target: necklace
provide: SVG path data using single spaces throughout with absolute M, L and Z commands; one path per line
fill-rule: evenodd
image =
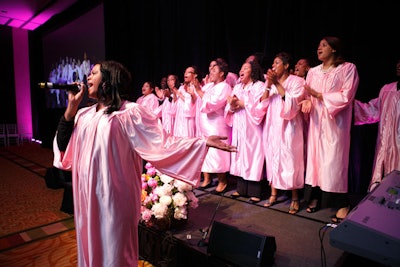
M 333 65 L 330 65 L 328 69 L 324 69 L 322 64 L 320 68 L 320 69 L 323 74 L 325 74 L 329 72 L 332 68 Z

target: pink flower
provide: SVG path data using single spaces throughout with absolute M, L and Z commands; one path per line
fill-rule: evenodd
M 157 186 L 157 182 L 154 178 L 150 178 L 148 182 L 147 183 L 150 187 L 155 188 Z
M 147 222 L 151 219 L 152 215 L 152 211 L 149 209 L 146 209 L 142 210 L 141 214 L 141 218 L 145 221 Z
M 147 182 L 142 182 L 142 189 L 146 189 L 148 186 Z
M 157 194 L 151 193 L 150 192 L 150 197 L 153 202 L 154 202 L 158 201 L 159 197 Z
M 154 176 L 156 173 L 156 169 L 154 167 L 150 167 L 152 168 L 147 169 L 147 175 L 152 176 Z
M 145 206 L 150 202 L 152 202 L 152 197 L 151 196 L 147 196 L 143 201 L 143 203 Z
M 190 208 L 194 208 L 194 209 L 198 207 L 198 200 L 194 193 L 192 191 L 188 191 L 187 193 L 186 191 L 186 196 L 188 199 L 188 203 L 189 201 Z

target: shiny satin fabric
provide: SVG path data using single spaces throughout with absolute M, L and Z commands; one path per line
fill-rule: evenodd
M 152 163 L 159 171 L 175 178 L 183 180 L 195 186 L 199 183 L 201 166 L 207 150 L 206 141 L 200 138 L 184 139 L 169 136 L 164 134 L 160 120 L 153 114 L 136 103 L 126 102 L 120 110 L 109 115 L 104 114 L 102 110 L 96 112 L 96 105 L 79 110 L 75 118 L 75 127 L 65 153 L 60 153 L 55 138 L 53 143 L 54 157 L 54 167 L 72 170 L 75 223 L 78 249 L 78 266 L 137 266 L 138 256 L 138 224 L 140 215 L 142 159 Z
M 192 102 L 192 96 L 184 89 L 184 85 L 181 85 L 178 91 L 182 97 L 179 96 L 176 103 L 176 111 L 174 127 L 173 131 L 175 136 L 186 137 L 196 137 L 196 102 Z
M 233 89 L 232 96 L 235 95 L 240 99 L 244 101 L 245 108 L 242 109 L 233 113 L 229 112 L 230 104 L 227 104 L 224 111 L 226 123 L 232 127 L 232 145 L 237 147 L 237 153 L 231 153 L 231 163 L 230 174 L 241 177 L 246 180 L 253 181 L 261 181 L 263 178 L 263 171 L 264 155 L 262 143 L 262 126 L 254 123 L 253 115 L 251 112 L 252 108 L 256 103 L 256 99 L 259 99 L 264 91 L 264 82 L 258 81 L 254 83 L 252 82 L 244 87 L 242 83 L 237 84 Z
M 381 89 L 378 98 L 373 99 L 367 103 L 363 103 L 355 99 L 354 112 L 354 121 L 355 125 L 369 124 L 379 122 L 378 132 L 376 144 L 372 177 L 370 184 L 382 181 L 382 175 L 386 175 L 395 170 L 400 170 L 400 91 L 397 90 L 397 82 L 384 85 Z
M 346 62 L 326 73 L 321 70 L 322 64 L 310 69 L 307 75 L 306 83 L 312 88 L 323 95 L 323 101 L 322 101 L 311 96 L 312 108 L 310 114 L 307 148 L 307 162 L 305 184 L 313 186 L 319 186 L 324 192 L 341 193 L 347 193 L 348 189 L 348 173 L 350 142 L 350 134 L 353 106 L 353 102 L 359 83 L 359 76 L 355 65 L 349 62 Z
M 303 126 L 303 115 L 298 104 L 304 97 L 305 93 L 304 89 L 305 79 L 293 75 L 289 75 L 282 85 L 285 90 L 285 101 L 278 92 L 275 85 L 271 86 L 270 94 L 268 98 L 256 105 L 253 112 L 256 121 L 263 125 L 263 144 L 266 164 L 267 178 L 271 186 L 277 189 L 284 190 L 300 189 L 304 187 L 304 149 Z
M 155 94 L 151 93 L 147 95 L 143 95 L 137 99 L 136 103 L 141 105 L 142 106 L 147 108 L 154 113 L 156 113 L 155 112 L 159 106 L 159 100 L 157 96 Z
M 230 85 L 225 82 L 220 82 L 216 84 L 212 82 L 203 86 L 204 93 L 199 111 L 199 127 L 202 136 L 206 137 L 213 135 L 228 136 L 226 143 L 231 144 L 231 127 L 225 123 L 224 114 L 224 110 L 227 102 L 227 98 L 232 92 Z M 202 170 L 203 172 L 212 173 L 220 173 L 229 172 L 230 168 L 230 161 L 231 153 L 214 148 L 210 148 L 203 163 Z
M 175 123 L 176 107 L 176 102 L 173 100 L 169 101 L 169 99 L 164 99 L 163 103 L 156 109 L 154 113 L 161 119 L 162 124 L 163 128 L 167 134 L 173 135 L 174 123 Z

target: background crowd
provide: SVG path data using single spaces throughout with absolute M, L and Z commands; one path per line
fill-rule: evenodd
M 62 84 L 69 84 L 75 82 L 86 82 L 89 75 L 92 66 L 88 57 L 86 53 L 84 53 L 82 60 L 79 58 L 70 57 L 60 58 L 58 62 L 54 65 L 49 74 L 48 82 Z M 55 88 L 48 90 L 46 97 L 46 108 L 65 108 L 67 105 L 67 91 Z

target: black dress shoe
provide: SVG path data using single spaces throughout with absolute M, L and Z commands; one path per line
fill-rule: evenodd
M 221 191 L 218 191 L 214 189 L 214 190 L 211 191 L 211 194 L 220 195 L 224 195 L 225 194 L 227 190 L 225 189 Z
M 255 204 L 261 201 L 261 199 L 257 197 L 251 197 L 249 200 L 249 202 Z
M 199 186 L 200 189 L 206 189 L 212 187 L 212 182 L 208 183 L 207 185 L 203 186 Z
M 223 184 L 222 188 L 223 189 L 219 191 L 217 190 L 219 185 L 220 185 L 219 183 L 218 186 L 217 186 L 215 191 L 216 191 L 217 194 L 222 194 L 226 192 L 228 184 L 226 182 L 225 184 L 221 183 Z
M 237 197 L 241 197 L 241 196 L 238 192 L 235 192 L 231 194 L 230 197 L 234 199 L 239 198 Z

